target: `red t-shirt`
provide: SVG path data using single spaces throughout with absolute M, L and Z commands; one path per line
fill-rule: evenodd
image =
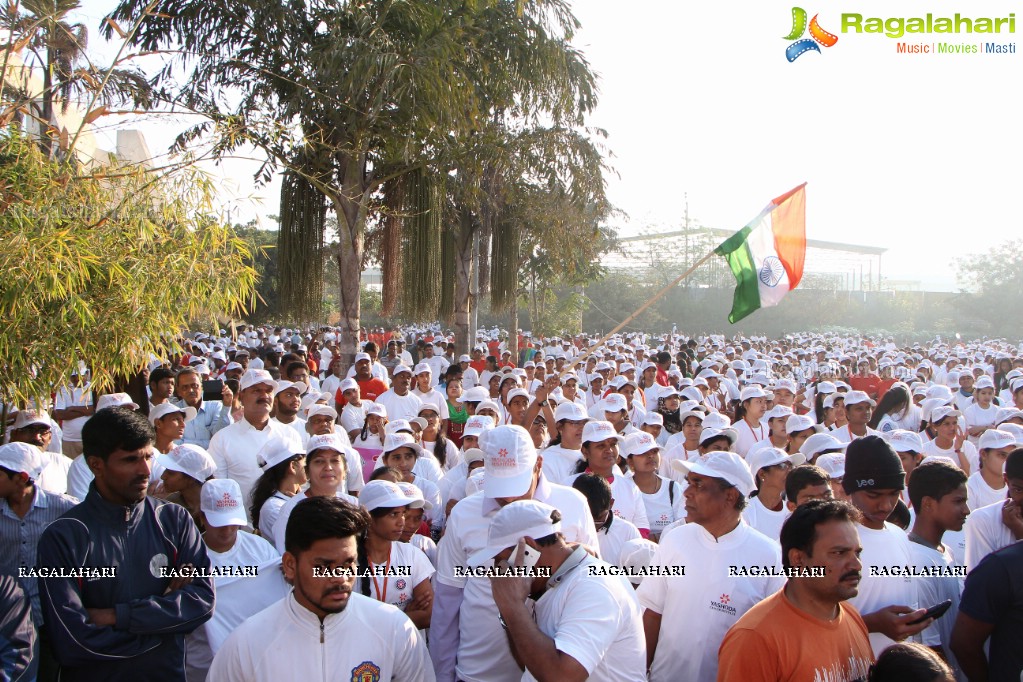
M 385 383 L 374 377 L 364 381 L 357 381 L 360 391 L 360 400 L 366 400 L 375 401 L 377 397 L 388 390 Z M 340 408 L 345 406 L 347 402 L 343 397 L 341 390 L 338 389 L 335 396 L 336 405 Z

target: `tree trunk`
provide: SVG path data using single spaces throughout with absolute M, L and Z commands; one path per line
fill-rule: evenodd
M 470 353 L 472 343 L 471 312 L 473 306 L 472 277 L 474 268 L 475 248 L 475 231 L 472 224 L 472 216 L 468 211 L 462 210 L 459 220 L 459 229 L 456 238 L 456 246 L 457 256 L 456 263 L 454 305 L 454 320 L 456 356 Z
M 348 164 L 342 166 L 345 170 L 341 191 L 334 204 L 338 220 L 339 243 L 337 256 L 339 269 L 340 332 L 338 342 L 343 364 L 349 366 L 354 365 L 354 356 L 359 347 L 361 318 L 361 277 L 365 238 L 365 213 L 358 199 L 363 196 L 363 171 L 358 161 L 350 160 Z
M 509 333 L 508 348 L 511 352 L 511 359 L 518 367 L 519 363 L 518 350 L 518 292 L 512 298 L 510 309 L 510 325 L 508 331 Z

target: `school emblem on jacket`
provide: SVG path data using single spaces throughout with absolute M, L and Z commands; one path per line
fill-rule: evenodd
M 380 667 L 371 662 L 367 661 L 360 664 L 352 670 L 351 682 L 380 682 Z

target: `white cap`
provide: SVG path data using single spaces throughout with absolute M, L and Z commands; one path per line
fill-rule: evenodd
M 407 505 L 411 508 L 421 508 L 425 511 L 430 511 L 434 505 L 430 502 L 426 500 L 421 489 L 414 484 L 405 482 L 399 482 L 397 484 L 407 501 Z
M 476 386 L 465 391 L 461 398 L 462 402 L 481 402 L 489 398 L 489 393 L 487 389 L 481 386 Z
M 31 480 L 35 481 L 46 467 L 40 449 L 33 445 L 21 442 L 11 442 L 0 447 L 0 467 L 18 473 L 26 473 Z
M 485 453 L 480 448 L 469 448 L 462 452 L 462 460 L 467 465 L 474 462 L 485 462 Z
M 358 498 L 359 504 L 369 512 L 379 508 L 391 508 L 405 506 L 412 508 L 423 508 L 423 501 L 407 497 L 400 487 L 395 483 L 381 479 L 368 481 L 361 490 Z
M 791 434 L 813 428 L 816 426 L 815 421 L 808 415 L 793 415 L 786 421 L 786 433 Z
M 783 418 L 792 416 L 793 410 L 789 407 L 781 405 L 775 405 L 772 409 L 767 412 L 765 416 L 768 419 Z
M 1016 444 L 1015 436 L 1011 433 L 1003 430 L 989 429 L 982 434 L 980 438 L 977 446 L 979 450 L 990 449 L 1000 449 L 1008 447 L 1014 447 Z
M 998 428 L 1002 423 L 1014 418 L 1018 418 L 1023 419 L 1023 410 L 1019 410 L 1013 407 L 1002 407 L 996 413 L 994 425 Z
M 846 458 L 844 453 L 830 453 L 819 456 L 815 464 L 828 473 L 829 477 L 833 479 L 840 479 L 844 477 L 845 469 L 845 460 Z
M 412 374 L 412 369 L 405 365 L 399 364 L 392 371 L 392 376 L 395 377 L 400 374 L 405 373 Z
M 606 396 L 600 403 L 600 409 L 604 412 L 619 412 L 627 409 L 627 401 L 624 395 L 613 393 Z
M 663 426 L 664 422 L 663 416 L 661 413 L 654 411 L 647 412 L 642 421 L 642 425 L 651 426 Z
M 485 486 L 485 469 L 481 467 L 472 471 L 467 477 L 464 492 L 466 497 L 470 496 L 483 491 Z
M 517 397 L 522 397 L 526 398 L 528 404 L 530 398 L 529 394 L 526 390 L 519 388 L 511 389 L 506 396 L 506 404 L 510 404 L 513 399 Z
M 412 435 L 413 431 L 410 421 L 403 419 L 397 419 L 392 421 L 391 421 L 384 427 L 385 431 L 385 435 L 388 434 L 404 431 Z
M 479 437 L 481 449 L 485 451 L 484 466 L 487 472 L 484 491 L 485 497 L 490 498 L 518 497 L 526 493 L 531 485 L 533 472 L 537 459 L 537 453 L 528 430 L 516 425 L 503 425 L 486 431 Z
M 788 461 L 793 467 L 801 465 L 806 461 L 806 456 L 799 452 L 790 455 L 778 448 L 769 447 L 765 448 L 761 448 L 751 451 L 749 468 L 754 477 L 759 470 L 766 467 L 776 465 Z
M 762 386 L 757 384 L 753 384 L 742 389 L 740 393 L 740 402 L 753 398 L 766 398 L 767 395 Z
M 273 392 L 274 398 L 280 393 L 286 390 L 293 389 L 297 390 L 300 396 L 309 389 L 308 385 L 302 382 L 293 382 L 282 380 L 277 382 Z
M 414 366 L 412 373 L 417 376 L 424 373 L 432 375 L 433 371 L 430 365 L 424 362 L 420 362 Z
M 730 452 L 723 452 L 717 451 L 709 454 L 704 461 L 696 460 L 690 461 L 678 460 L 672 461 L 672 467 L 676 470 L 683 473 L 692 473 L 715 478 L 721 478 L 737 488 L 744 497 L 748 496 L 755 487 L 752 474 L 744 460 L 737 454 Z
M 314 404 L 309 407 L 306 415 L 308 420 L 315 416 L 324 415 L 330 416 L 332 420 L 336 420 L 338 417 L 338 413 L 334 408 L 324 404 Z
M 272 390 L 276 389 L 277 384 L 268 371 L 261 369 L 250 369 L 242 376 L 239 386 L 239 390 L 242 391 L 255 386 L 263 384 L 268 386 Z
M 902 429 L 891 431 L 887 438 L 888 442 L 896 452 L 908 452 L 921 453 L 923 450 L 923 443 L 918 433 Z
M 633 538 L 622 545 L 619 562 L 623 568 L 630 569 L 628 578 L 631 583 L 635 585 L 641 584 L 643 578 L 641 574 L 642 570 L 650 566 L 658 545 L 652 541 L 642 538 Z
M 622 454 L 626 457 L 647 453 L 652 450 L 660 449 L 660 447 L 652 435 L 642 431 L 637 431 L 624 438 L 622 446 Z
M 942 405 L 931 409 L 929 423 L 935 424 L 950 416 L 958 418 L 961 414 L 954 406 Z
M 836 393 L 837 389 L 834 383 L 829 381 L 822 381 L 817 384 L 816 389 L 816 393 L 822 395 L 826 395 Z
M 346 391 L 351 390 L 355 390 L 359 389 L 358 381 L 353 378 L 347 378 L 340 382 L 339 389 L 343 395 Z
M 1017 446 L 1023 447 L 1023 426 L 1011 423 L 1007 423 L 999 426 L 999 430 L 1010 433 L 1014 436 Z
M 293 447 L 290 442 L 280 437 L 274 436 L 263 445 L 257 453 L 256 458 L 257 465 L 265 471 L 275 466 L 281 462 L 305 454 L 304 448 L 298 447 Z
M 458 363 L 465 362 L 471 362 L 471 358 L 470 356 L 466 354 L 462 354 L 458 359 Z
M 730 447 L 735 444 L 738 438 L 738 434 L 736 430 L 730 427 L 724 428 L 717 428 L 704 426 L 701 431 L 700 436 L 698 441 L 701 445 L 712 439 L 723 437 L 729 439 Z
M 473 436 L 478 437 L 484 432 L 489 429 L 494 428 L 494 424 L 493 419 L 487 416 L 474 416 L 467 419 L 463 432 L 463 436 Z
M 371 358 L 369 354 L 364 352 L 360 352 L 355 354 L 353 364 L 357 363 L 364 360 L 370 362 L 372 362 Z
M 312 453 L 317 450 L 324 449 L 332 450 L 343 455 L 347 454 L 347 449 L 344 443 L 337 434 L 333 433 L 311 436 L 306 444 L 306 451 L 307 455 Z
M 496 401 L 489 399 L 480 402 L 476 407 L 476 413 L 478 413 L 485 409 L 489 409 L 500 415 L 502 410 Z
M 139 405 L 133 401 L 127 393 L 113 393 L 100 396 L 97 400 L 95 408 L 96 411 L 107 408 L 114 407 L 130 407 L 134 410 L 139 410 Z
M 374 415 L 387 419 L 387 411 L 384 405 L 379 403 L 371 402 L 366 409 L 366 416 Z
M 826 432 L 812 435 L 801 446 L 800 450 L 808 459 L 812 459 L 816 455 L 821 452 L 829 450 L 845 450 L 847 444 L 839 441 L 831 434 Z
M 586 423 L 583 429 L 582 436 L 582 443 L 594 442 L 598 442 L 613 438 L 621 442 L 623 438 L 619 436 L 610 422 L 606 421 L 591 420 Z
M 797 388 L 794 381 L 790 379 L 785 378 L 781 378 L 776 381 L 774 386 L 774 390 L 784 389 L 788 390 L 793 393 L 797 393 Z
M 240 486 L 234 479 L 212 479 L 204 483 L 200 495 L 200 508 L 209 524 L 214 527 L 220 527 L 232 525 L 244 526 L 248 523 L 243 504 Z
M 26 409 L 17 412 L 14 422 L 11 427 L 12 430 L 20 430 L 35 425 L 43 425 L 52 428 L 52 423 L 47 415 L 36 410 Z
M 183 473 L 200 482 L 204 482 L 216 472 L 216 463 L 208 452 L 200 446 L 186 443 L 176 446 L 167 453 L 159 456 L 157 461 L 166 469 Z
M 386 435 L 383 448 L 382 457 L 391 452 L 404 447 L 410 448 L 415 454 L 417 458 L 422 454 L 422 447 L 417 443 L 412 435 L 405 433 L 391 433 Z
M 589 419 L 588 415 L 585 409 L 580 404 L 573 402 L 565 401 L 558 405 L 554 412 L 555 421 L 558 422 L 565 420 L 574 421 L 584 421 Z
M 846 393 L 844 402 L 845 408 L 856 404 L 865 403 L 869 403 L 872 407 L 876 407 L 876 401 L 872 400 L 864 391 L 853 390 Z
M 974 390 L 978 390 L 986 388 L 994 388 L 994 383 L 992 377 L 985 375 L 977 379 L 974 385 Z
M 537 539 L 548 536 L 561 530 L 561 524 L 552 520 L 551 516 L 556 508 L 535 500 L 521 500 L 510 503 L 499 510 L 490 523 L 486 547 L 468 557 L 468 565 L 473 567 L 487 565 L 498 554 L 510 547 L 516 546 L 521 538 Z M 485 478 L 485 488 L 489 486 L 493 476 L 489 472 Z
M 728 417 L 718 412 L 712 412 L 705 415 L 702 422 L 703 428 L 727 429 L 731 427 L 731 423 Z
M 177 413 L 182 413 L 185 418 L 185 423 L 189 422 L 196 417 L 197 413 L 196 409 L 190 406 L 183 407 L 179 407 L 173 404 L 168 401 L 155 406 L 151 406 L 148 418 L 151 424 L 155 425 L 157 419 L 160 419 L 170 414 Z

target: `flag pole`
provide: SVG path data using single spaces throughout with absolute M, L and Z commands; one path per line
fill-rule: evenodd
M 708 260 L 715 255 L 715 250 L 711 250 L 673 281 L 664 287 L 628 317 L 600 339 L 596 344 L 588 348 L 587 352 L 579 359 L 560 373 L 559 378 L 572 371 L 572 368 L 583 363 L 608 341 L 608 340 L 641 314 L 648 308 L 680 283 Z

